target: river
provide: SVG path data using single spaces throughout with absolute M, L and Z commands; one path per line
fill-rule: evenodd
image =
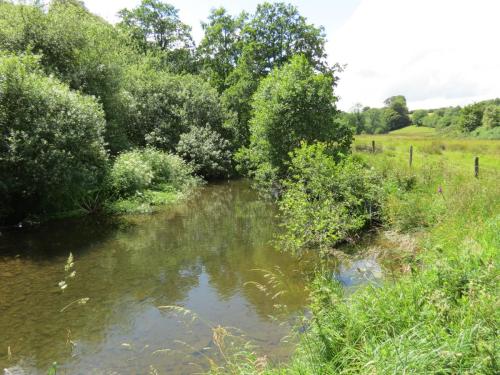
M 11 374 L 45 374 L 53 362 L 58 362 L 58 374 L 146 374 L 154 369 L 160 374 L 190 374 L 208 370 L 211 360 L 222 364 L 217 340 L 213 340 L 213 330 L 219 326 L 226 327 L 225 350 L 229 352 L 247 342 L 252 343 L 257 353 L 275 363 L 288 359 L 293 345 L 286 336 L 304 313 L 307 304 L 306 279 L 308 264 L 276 250 L 272 244 L 277 228 L 276 209 L 271 203 L 261 200 L 245 180 L 204 186 L 190 199 L 152 214 L 103 219 L 93 217 L 56 221 L 34 228 L 3 231 L 0 237 L 0 369 L 7 368 Z M 70 251 L 74 258 L 74 266 L 66 272 L 64 268 Z M 63 290 L 57 284 L 64 280 L 68 286 Z M 71 271 L 76 271 L 75 277 L 68 277 Z
M 193 374 L 209 370 L 212 364 L 224 365 L 225 359 L 247 345 L 262 360 L 275 364 L 288 360 L 297 339 L 289 336 L 295 326 L 301 332 L 301 318 L 307 315 L 308 294 L 306 286 L 318 260 L 313 254 L 298 259 L 273 247 L 279 226 L 275 204 L 260 198 L 245 179 L 200 187 L 189 199 L 151 214 L 108 218 L 90 217 L 55 221 L 33 228 L 12 228 L 0 232 L 0 368 L 8 375 L 45 374 L 56 361 L 58 374 Z M 375 282 L 383 276 L 376 257 L 331 262 L 333 276 L 349 291 L 367 282 Z M 386 240 L 369 238 L 369 244 L 389 248 L 395 246 Z M 70 252 L 73 258 L 73 265 L 65 270 Z M 346 253 L 357 253 L 356 249 L 345 248 Z

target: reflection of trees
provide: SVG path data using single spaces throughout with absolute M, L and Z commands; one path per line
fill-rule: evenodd
M 256 194 L 242 181 L 218 185 L 210 185 L 204 188 L 193 198 L 170 209 L 152 215 L 127 218 L 125 222 L 69 221 L 42 227 L 34 233 L 18 236 L 11 234 L 2 238 L 0 250 L 5 254 L 17 254 L 21 249 L 21 258 L 7 257 L 0 264 L 0 276 L 3 284 L 0 291 L 0 347 L 11 346 L 14 353 L 31 353 L 40 366 L 45 367 L 55 360 L 63 362 L 70 352 L 66 345 L 66 328 L 71 329 L 73 337 L 98 347 L 104 341 L 109 329 L 118 326 L 127 331 L 134 317 L 152 306 L 178 304 L 184 301 L 189 291 L 198 284 L 201 273 L 206 271 L 211 285 L 223 300 L 239 294 L 249 301 L 262 320 L 275 313 L 272 305 L 276 303 L 288 305 L 290 311 L 297 311 L 305 304 L 304 282 L 296 261 L 287 255 L 278 253 L 269 245 L 276 227 L 274 206 L 259 200 Z M 275 265 L 279 265 L 287 293 L 273 300 L 252 285 L 245 285 L 249 280 L 265 284 L 267 280 L 258 269 L 273 270 Z M 69 250 L 75 255 L 77 276 L 62 295 L 57 289 L 57 282 L 63 278 L 63 267 Z M 60 314 L 61 307 L 81 297 L 90 297 L 91 301 L 86 306 L 76 306 Z M 8 366 L 4 357 L 0 355 L 0 366 Z

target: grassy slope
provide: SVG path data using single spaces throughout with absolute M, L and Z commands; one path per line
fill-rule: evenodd
M 359 137 L 355 143 L 359 156 L 386 175 L 388 196 L 384 214 L 389 228 L 407 232 L 418 231 L 424 234 L 420 243 L 421 253 L 402 257 L 401 276 L 396 282 L 388 281 L 380 288 L 367 286 L 348 296 L 343 294 L 341 289 L 328 279 L 318 278 L 312 303 L 314 313 L 309 334 L 301 336 L 301 342 L 291 363 L 285 368 L 264 368 L 262 361 L 251 356 L 227 363 L 222 372 L 239 373 L 303 374 L 385 374 L 474 373 L 489 374 L 498 373 L 499 351 L 496 342 L 499 322 L 498 277 L 500 234 L 500 141 L 450 140 L 418 135 L 409 136 L 404 132 L 388 135 Z M 473 158 L 480 156 L 481 169 L 479 179 L 473 178 Z M 412 169 L 408 165 L 408 148 L 414 145 L 414 161 Z M 374 154 L 367 152 L 373 138 L 379 150 Z
M 390 132 L 389 135 L 404 136 L 412 137 L 417 136 L 435 136 L 436 134 L 436 129 L 433 128 L 420 126 L 421 127 L 413 126 L 409 126 Z

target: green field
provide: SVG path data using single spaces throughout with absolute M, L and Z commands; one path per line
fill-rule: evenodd
M 390 135 L 405 136 L 409 137 L 422 136 L 435 136 L 436 134 L 436 130 L 437 129 L 428 127 L 420 126 L 416 126 L 412 125 L 412 126 L 405 127 L 391 132 L 389 133 Z

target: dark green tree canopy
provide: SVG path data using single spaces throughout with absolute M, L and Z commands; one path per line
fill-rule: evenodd
M 383 115 L 389 131 L 399 129 L 407 126 L 411 124 L 411 121 L 409 117 L 409 113 L 405 96 L 400 95 L 387 98 L 384 102 L 386 106 Z

